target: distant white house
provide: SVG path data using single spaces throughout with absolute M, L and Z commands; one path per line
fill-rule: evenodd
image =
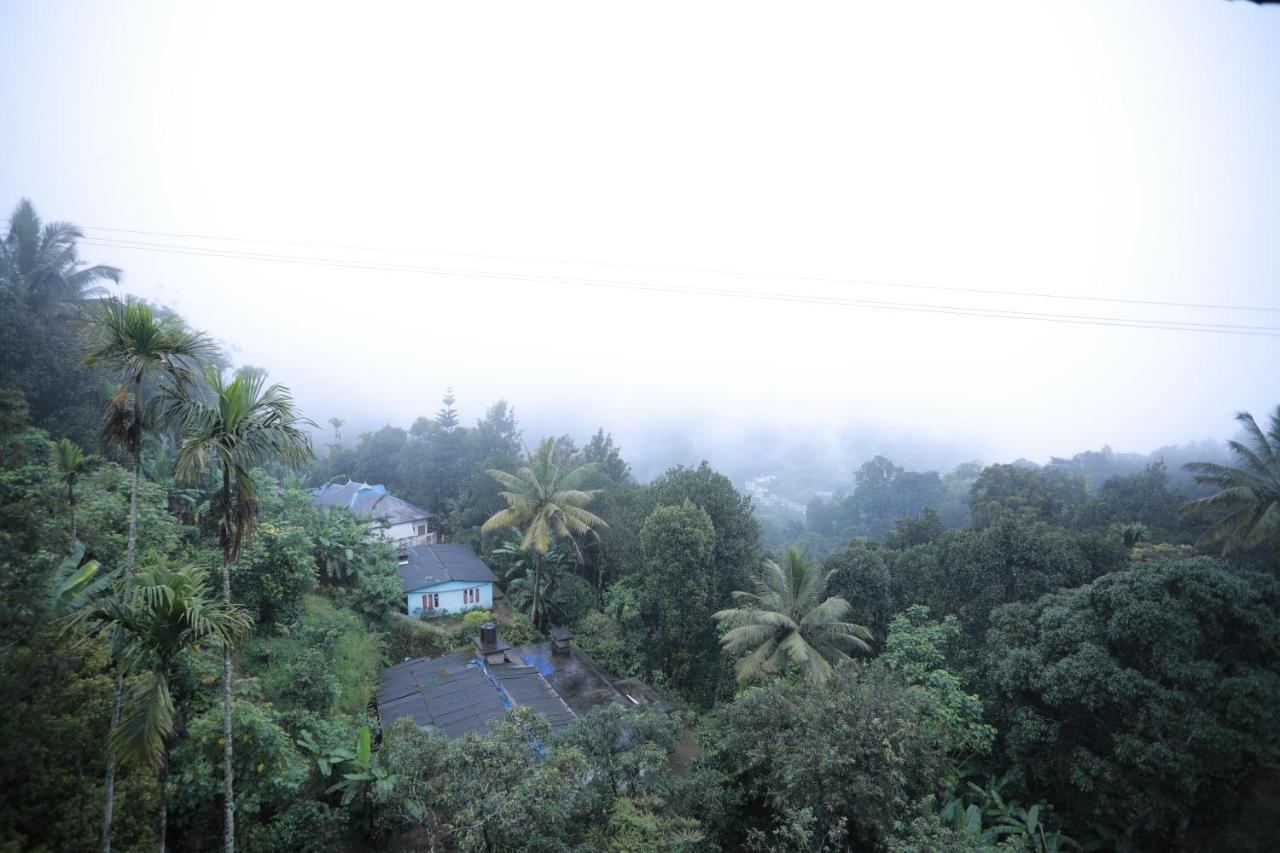
M 385 486 L 349 481 L 343 484 L 331 483 L 311 491 L 318 506 L 329 508 L 342 508 L 369 520 L 370 531 L 403 547 L 415 544 L 437 541 L 437 534 L 431 525 L 432 514 L 389 493 Z
M 406 598 L 406 610 L 411 615 L 418 615 L 425 611 L 455 613 L 473 609 L 490 609 L 493 603 L 493 586 L 497 578 L 468 545 L 423 543 L 406 547 L 399 559 L 399 573 Z

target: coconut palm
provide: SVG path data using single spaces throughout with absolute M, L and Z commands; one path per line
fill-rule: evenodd
M 77 241 L 84 236 L 76 226 L 65 222 L 42 223 L 30 202 L 23 198 L 10 216 L 8 233 L 0 244 L 0 283 L 22 298 L 38 313 L 47 314 L 63 304 L 102 293 L 98 283 L 104 281 L 119 282 L 122 273 L 117 268 L 103 265 L 85 267 L 77 255 Z
M 1207 462 L 1191 462 L 1185 466 L 1196 473 L 1195 482 L 1218 487 L 1219 491 L 1211 496 L 1190 502 L 1179 509 L 1184 518 L 1197 515 L 1216 516 L 1216 520 L 1197 541 L 1198 546 L 1222 544 L 1224 553 L 1261 547 L 1268 547 L 1280 563 L 1280 405 L 1270 417 L 1269 428 L 1264 433 L 1250 413 L 1242 412 L 1235 416 L 1245 431 L 1244 442 L 1232 440 L 1228 445 L 1239 461 L 1239 467 Z
M 815 681 L 822 682 L 832 673 L 833 664 L 850 659 L 850 650 L 869 652 L 872 635 L 864 626 L 841 621 L 851 610 L 850 604 L 841 597 L 824 597 L 832 571 L 825 574 L 806 560 L 799 549 L 791 547 L 782 565 L 772 560 L 765 560 L 756 582 L 756 592 L 735 591 L 731 596 L 741 606 L 716 612 L 713 616 L 727 632 L 721 640 L 723 648 L 731 654 L 750 652 L 735 665 L 738 681 L 747 681 L 763 675 L 798 670 Z
M 167 404 L 188 392 L 193 383 L 195 365 L 215 355 L 214 343 L 202 333 L 189 331 L 175 315 L 157 316 L 150 306 L 130 298 L 124 301 L 113 298 L 99 301 L 88 309 L 86 365 L 93 367 L 105 367 L 123 379 L 108 404 L 102 434 L 104 445 L 123 448 L 129 456 L 131 471 L 130 509 L 126 568 L 131 568 L 136 558 L 138 488 L 143 428 L 165 419 Z M 160 393 L 153 394 L 144 407 L 144 386 L 154 386 Z
M 50 444 L 50 455 L 51 461 L 58 473 L 58 480 L 66 489 L 69 512 L 69 534 L 72 548 L 77 540 L 75 485 L 79 478 L 84 475 L 98 458 L 92 454 L 86 454 L 74 441 L 64 438 Z
M 180 480 L 190 483 L 198 482 L 211 464 L 218 470 L 221 482 L 216 501 L 219 518 L 219 540 L 223 555 L 222 576 L 224 602 L 231 604 L 230 565 L 236 561 L 256 530 L 258 511 L 255 486 L 250 472 L 254 468 L 274 461 L 303 466 L 313 458 L 310 437 L 303 427 L 316 425 L 299 415 L 288 389 L 278 383 L 265 388 L 266 372 L 255 368 L 242 367 L 228 383 L 217 368 L 209 365 L 204 373 L 210 400 L 189 398 L 180 405 L 183 437 L 175 458 L 175 469 Z M 228 853 L 234 852 L 234 827 L 231 646 L 224 646 L 224 712 L 225 848 Z
M 553 536 L 561 537 L 569 546 L 576 562 L 581 566 L 583 558 L 575 537 L 594 533 L 599 528 L 607 528 L 607 522 L 583 508 L 600 492 L 581 488 L 595 468 L 594 463 L 570 469 L 568 455 L 557 453 L 554 439 L 546 438 L 528 457 L 527 464 L 513 473 L 493 469 L 486 472 L 507 490 L 498 493 L 509 505 L 485 521 L 481 528 L 482 533 L 512 527 L 524 529 L 519 548 L 545 555 L 550 550 Z M 535 567 L 532 589 L 531 618 L 535 618 L 539 608 L 540 571 Z
M 174 734 L 174 709 L 169 683 L 179 653 L 204 643 L 227 647 L 250 632 L 253 622 L 244 609 L 210 594 L 207 573 L 203 568 L 188 566 L 173 568 L 157 564 L 125 577 L 124 588 L 81 611 L 76 618 L 97 628 L 113 629 L 123 637 L 124 663 L 129 670 L 146 674 L 145 681 L 131 698 L 131 711 L 110 733 L 111 748 L 123 761 L 146 767 L 157 774 L 160 794 L 160 811 L 158 825 L 159 851 L 166 850 L 168 748 Z

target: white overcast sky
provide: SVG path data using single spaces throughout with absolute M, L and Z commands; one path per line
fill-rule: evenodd
M 30 196 L 45 217 L 152 234 L 91 231 L 91 236 L 206 249 L 496 273 L 502 278 L 312 265 L 86 245 L 85 257 L 125 268 L 127 290 L 174 307 L 292 388 L 315 421 L 339 414 L 358 427 L 408 423 L 453 386 L 468 420 L 502 396 L 536 429 L 610 428 L 626 447 L 644 447 L 660 429 L 705 448 L 749 430 L 869 429 L 991 460 L 1067 454 L 1106 443 L 1128 451 L 1230 433 L 1235 410 L 1267 411 L 1280 401 L 1280 339 L 1074 325 L 696 294 L 702 288 L 1077 315 L 1280 326 L 1280 314 L 987 295 L 805 280 L 799 276 L 1130 299 L 1280 307 L 1280 8 L 1219 0 L 1129 2 L 675 3 L 101 3 L 0 1 L 0 205 Z M 660 285 L 647 291 L 545 281 L 547 277 Z M 318 244 L 210 242 L 163 232 Z M 754 279 L 652 266 L 777 274 Z

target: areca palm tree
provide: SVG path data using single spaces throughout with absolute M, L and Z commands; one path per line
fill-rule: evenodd
M 10 218 L 8 231 L 0 246 L 0 281 L 38 313 L 48 314 L 59 305 L 102 293 L 98 283 L 104 281 L 119 282 L 122 273 L 118 268 L 101 265 L 87 267 L 78 259 L 77 242 L 84 234 L 73 224 L 58 221 L 42 223 L 28 199 L 21 199 Z
M 168 404 L 188 393 L 194 382 L 196 364 L 214 356 L 214 343 L 202 333 L 192 332 L 175 315 L 157 316 L 150 306 L 131 298 L 122 301 L 114 298 L 99 301 L 88 310 L 86 366 L 108 368 L 123 380 L 108 403 L 102 434 L 104 445 L 123 448 L 129 456 L 131 471 L 130 513 L 126 568 L 131 568 L 136 558 L 137 503 L 143 428 L 165 418 Z M 144 406 L 144 386 L 155 385 L 157 391 Z
M 163 853 L 166 843 L 167 809 L 166 785 L 168 747 L 174 733 L 174 705 L 168 684 L 179 653 L 203 643 L 227 647 L 250 632 L 253 621 L 243 608 L 210 595 L 206 570 L 191 566 L 174 568 L 158 565 L 124 577 L 124 588 L 78 613 L 77 619 L 120 632 L 125 650 L 124 663 L 129 670 L 146 674 L 146 679 L 131 699 L 131 712 L 110 732 L 111 749 L 125 761 L 146 767 L 157 774 L 160 791 L 160 811 L 158 823 L 159 850 Z
M 777 674 L 797 669 L 815 681 L 822 682 L 833 672 L 833 664 L 850 659 L 850 650 L 869 652 L 872 635 L 866 627 L 841 620 L 852 610 L 850 604 L 841 597 L 824 597 L 832 571 L 825 574 L 805 559 L 801 550 L 792 547 L 782 565 L 772 560 L 764 561 L 754 592 L 735 591 L 732 595 L 740 607 L 718 611 L 713 617 L 728 631 L 722 638 L 722 647 L 731 654 L 750 652 L 735 665 L 738 681 L 747 681 L 765 674 Z
M 181 481 L 197 483 L 212 464 L 222 477 L 216 503 L 219 517 L 219 540 L 223 555 L 222 574 L 224 603 L 231 604 L 230 566 L 236 561 L 256 530 L 258 511 L 255 485 L 250 472 L 254 468 L 274 461 L 303 466 L 313 458 L 310 437 L 303 427 L 316 425 L 300 415 L 287 388 L 278 384 L 265 386 L 266 372 L 249 366 L 239 369 L 228 383 L 217 368 L 209 365 L 204 373 L 210 400 L 188 399 L 180 407 L 184 435 L 175 458 L 175 469 Z M 224 764 L 225 828 L 224 845 L 227 853 L 234 853 L 234 826 L 231 645 L 224 646 Z
M 57 442 L 51 442 L 50 449 L 51 461 L 58 473 L 59 482 L 66 488 L 69 512 L 69 531 L 70 541 L 73 547 L 77 539 L 75 483 L 84 475 L 98 458 L 92 454 L 86 454 L 74 441 L 64 437 Z
M 577 563 L 581 565 L 583 558 L 575 537 L 589 534 L 608 526 L 605 521 L 584 508 L 600 491 L 581 488 L 595 468 L 594 463 L 572 468 L 564 454 L 557 453 L 554 439 L 546 438 L 528 457 L 527 463 L 514 473 L 491 469 L 487 473 L 506 489 L 498 493 L 508 505 L 483 523 L 482 532 L 514 527 L 524 529 L 519 548 L 545 555 L 550 550 L 553 536 L 561 537 L 569 546 Z M 535 565 L 531 611 L 531 618 L 537 618 L 540 571 Z
M 131 483 L 125 572 L 133 569 L 137 554 L 137 516 L 143 428 L 166 419 L 170 404 L 188 391 L 194 380 L 194 365 L 215 355 L 214 343 L 203 334 L 188 330 L 176 315 L 157 316 L 151 307 L 132 298 L 122 301 L 115 298 L 98 301 L 87 310 L 85 365 L 106 368 L 120 377 L 120 384 L 108 403 L 101 435 L 104 445 L 123 449 L 129 458 Z M 108 752 L 101 851 L 109 853 L 113 807 L 115 755 Z M 122 697 L 122 674 L 118 665 L 112 715 L 113 726 L 118 719 Z M 144 406 L 144 386 L 155 391 Z
M 1268 429 L 1264 432 L 1250 413 L 1240 412 L 1235 419 L 1242 424 L 1245 434 L 1244 442 L 1232 440 L 1228 445 L 1239 461 L 1239 467 L 1207 462 L 1191 462 L 1185 466 L 1196 473 L 1195 482 L 1218 487 L 1219 491 L 1211 496 L 1190 502 L 1180 508 L 1180 514 L 1186 517 L 1201 515 L 1216 516 L 1216 520 L 1198 540 L 1197 545 L 1222 544 L 1224 554 L 1236 549 L 1269 548 L 1280 564 L 1280 405 L 1271 415 Z

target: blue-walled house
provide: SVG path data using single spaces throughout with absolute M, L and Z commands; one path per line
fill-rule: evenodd
M 408 547 L 400 555 L 399 572 L 406 599 L 406 610 L 411 615 L 418 615 L 425 611 L 444 613 L 456 613 L 474 609 L 490 609 L 493 603 L 493 586 L 497 578 L 468 545 L 424 543 Z

